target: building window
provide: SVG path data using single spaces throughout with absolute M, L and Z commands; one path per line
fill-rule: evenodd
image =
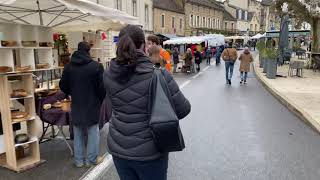
M 227 22 L 225 22 L 225 30 L 227 30 Z
M 206 18 L 204 17 L 202 17 L 202 27 L 206 27 Z
M 233 31 L 234 27 L 234 23 L 231 24 L 231 28 Z
M 145 26 L 148 27 L 149 25 L 149 5 L 145 5 Z
M 132 14 L 133 16 L 137 16 L 137 0 L 132 0 Z
M 211 18 L 208 18 L 208 28 L 211 28 L 211 24 L 212 26 L 211 22 Z
M 250 31 L 253 31 L 253 26 L 254 25 L 250 24 Z
M 213 19 L 212 23 L 212 27 L 214 30 L 216 26 L 215 22 L 216 23 L 215 19 Z
M 172 28 L 175 28 L 175 17 L 172 17 Z
M 255 31 L 258 31 L 258 27 L 256 23 L 255 26 Z
M 218 18 L 217 23 L 217 29 L 220 29 L 220 20 Z
M 197 27 L 200 27 L 200 16 L 197 16 L 197 21 L 196 19 Z
M 245 11 L 244 16 L 244 20 L 246 20 L 247 22 L 248 18 L 248 13 L 249 12 Z
M 190 16 L 190 20 L 189 24 L 192 28 L 194 25 L 194 19 L 192 13 Z
M 121 1 L 123 0 L 115 0 L 115 8 L 119 10 L 122 10 L 122 6 Z
M 238 19 L 241 20 L 242 18 L 242 10 L 238 10 Z
M 180 27 L 179 25 L 181 31 L 183 28 L 183 20 L 184 19 L 180 18 Z
M 164 28 L 165 26 L 165 15 L 163 13 L 161 16 L 161 27 Z

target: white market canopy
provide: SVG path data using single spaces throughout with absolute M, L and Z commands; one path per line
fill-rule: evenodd
M 190 44 L 200 44 L 204 42 L 207 42 L 209 46 L 217 46 L 221 45 L 225 43 L 223 35 L 215 34 L 208 34 L 210 35 L 200 36 L 180 37 L 174 38 L 166 41 L 165 40 L 163 44 L 165 45 Z
M 105 29 L 110 28 L 115 25 L 134 24 L 139 26 L 138 18 L 131 16 L 124 12 L 97 4 L 88 0 L 0 0 L 0 21 L 5 22 L 24 23 L 22 24 L 41 25 L 50 27 L 54 27 L 68 25 L 72 26 L 76 25 L 95 24 L 104 24 Z
M 259 33 L 254 36 L 250 37 L 250 39 L 259 39 L 263 37 L 263 35 Z
M 225 37 L 226 40 L 239 39 L 245 40 L 247 38 L 244 36 L 228 36 L 230 37 Z

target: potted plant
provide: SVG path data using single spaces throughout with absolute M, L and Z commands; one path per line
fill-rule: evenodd
M 259 67 L 262 68 L 263 68 L 264 62 L 264 58 L 261 56 L 263 56 L 263 52 L 266 46 L 265 47 L 265 42 L 261 40 L 257 43 L 257 48 L 259 51 Z
M 266 56 L 266 60 L 264 61 L 267 61 L 267 78 L 271 79 L 275 79 L 277 74 L 277 62 L 278 54 L 278 50 L 277 50 L 273 48 L 266 48 L 265 51 Z

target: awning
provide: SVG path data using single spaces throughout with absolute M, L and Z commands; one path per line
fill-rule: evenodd
M 100 23 L 111 26 L 115 24 L 119 24 L 121 25 L 128 24 L 132 24 L 139 25 L 138 18 L 121 11 L 94 3 L 88 0 L 0 0 L 0 21 L 7 22 L 23 23 L 24 24 L 41 25 L 50 27 L 54 27 L 66 25 L 77 25 Z M 107 27 L 103 29 L 107 29 Z
M 217 46 L 221 45 L 225 43 L 224 41 L 224 37 L 223 35 L 213 34 L 209 34 L 211 35 L 200 36 L 182 37 L 173 38 L 173 39 L 165 41 L 164 44 L 164 45 L 171 44 L 200 44 L 204 42 L 208 42 L 208 45 L 211 46 Z
M 250 39 L 259 39 L 263 37 L 263 35 L 259 33 L 254 36 L 250 37 Z
M 240 39 L 244 40 L 245 38 L 245 36 L 228 36 L 230 37 L 225 37 L 226 40 L 239 39 Z

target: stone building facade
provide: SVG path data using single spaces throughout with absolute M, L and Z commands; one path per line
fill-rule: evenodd
M 205 33 L 221 33 L 223 30 L 223 17 L 224 11 L 222 6 L 218 2 L 210 0 L 186 0 L 185 5 L 185 20 L 186 18 L 185 32 L 186 36 L 199 35 L 201 35 Z
M 185 34 L 185 14 L 184 7 L 183 3 L 180 2 L 175 0 L 153 0 L 153 12 L 154 32 L 155 34 L 159 34 L 179 36 L 184 36 Z

